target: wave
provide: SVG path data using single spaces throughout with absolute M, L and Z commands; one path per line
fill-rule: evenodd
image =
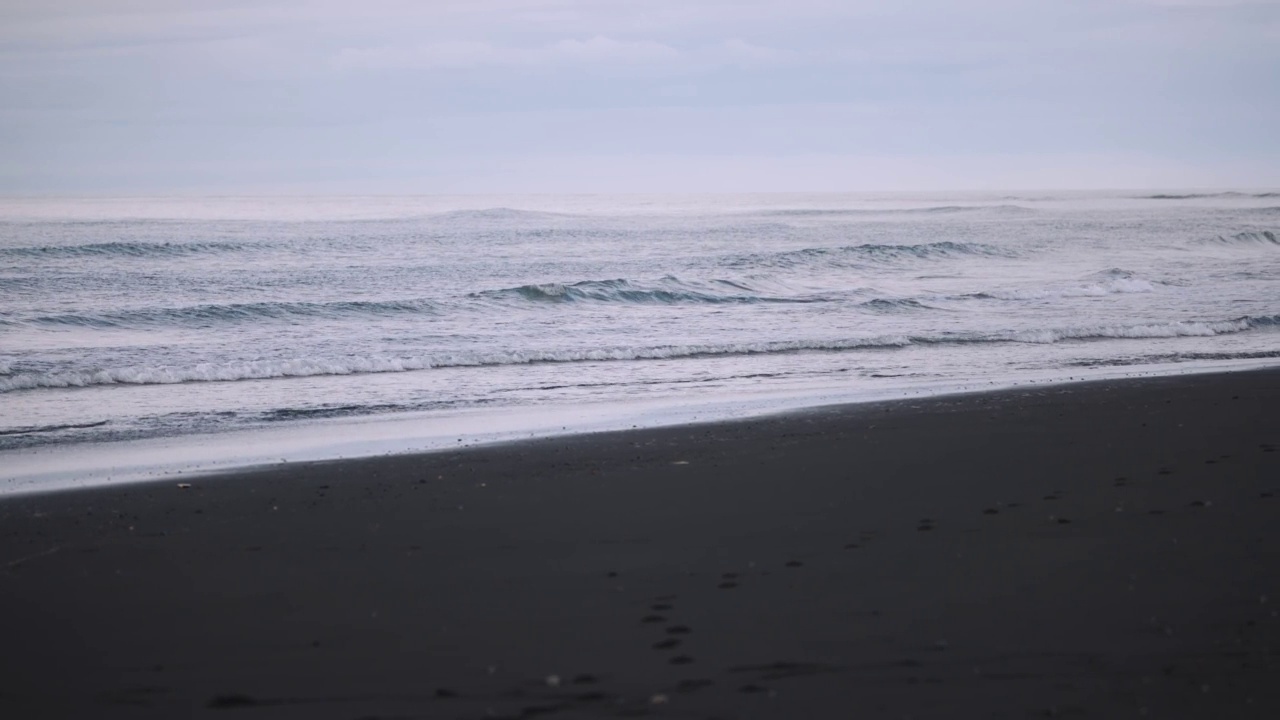
M 960 206 L 953 205 L 912 208 L 885 208 L 881 209 L 871 208 L 804 208 L 767 210 L 755 214 L 774 217 L 827 217 L 885 215 L 921 215 L 944 214 L 978 213 L 1013 214 L 1033 214 L 1035 210 L 1020 205 L 1003 204 L 999 205 Z
M 220 324 L 268 319 L 311 318 L 335 318 L 355 316 L 433 313 L 439 306 L 425 298 L 388 301 L 343 301 L 322 303 L 308 302 L 275 302 L 211 304 L 172 308 L 151 308 L 90 314 L 67 314 L 38 316 L 17 321 L 8 321 L 3 324 L 21 324 L 107 328 L 128 327 L 143 325 L 171 324 L 189 327 L 204 327 Z
M 1052 300 L 1061 297 L 1104 297 L 1110 295 L 1130 295 L 1130 293 L 1143 293 L 1156 291 L 1156 284 L 1125 271 L 1112 269 L 1095 274 L 1096 281 L 1073 286 L 1055 287 L 1020 288 L 971 293 L 956 298 L 962 300 Z
M 1151 324 L 1086 326 L 1056 329 L 1033 329 L 1004 333 L 991 338 L 1013 342 L 1045 344 L 1068 340 L 1133 339 L 1145 339 L 1191 337 L 1207 337 L 1242 332 L 1256 327 L 1280 324 L 1280 316 L 1261 318 L 1245 318 L 1223 321 L 1184 321 Z
M 516 299 L 538 303 L 597 302 L 627 303 L 692 304 L 703 303 L 722 304 L 745 303 L 793 303 L 814 302 L 816 298 L 795 298 L 760 294 L 744 283 L 725 280 L 712 280 L 706 283 L 690 283 L 668 275 L 653 284 L 623 279 L 582 281 L 568 284 L 558 283 L 532 284 L 503 289 L 473 293 L 470 297 L 490 299 Z
M 1118 366 L 1175 362 L 1237 360 L 1280 358 L 1280 350 L 1263 351 L 1166 353 L 1116 358 L 1101 358 L 1073 361 L 1065 364 L 1074 367 L 1095 367 Z
M 338 417 L 379 412 L 388 412 L 424 408 L 405 405 L 382 403 L 384 404 L 362 405 L 325 406 L 314 408 L 282 408 L 263 413 L 259 416 L 265 421 L 283 421 L 305 419 L 314 419 Z
M 70 424 L 39 426 L 33 426 L 4 429 L 0 429 L 0 436 L 24 435 L 37 434 L 73 429 L 86 429 L 100 427 L 107 425 L 110 421 L 104 420 L 96 422 L 77 424 Z
M 988 244 L 947 241 L 920 244 L 867 244 L 832 247 L 808 248 L 764 254 L 754 254 L 730 259 L 726 264 L 733 267 L 790 267 L 817 262 L 840 264 L 851 262 L 900 262 L 905 260 L 926 259 L 932 260 L 968 257 L 1013 257 L 1013 252 Z
M 426 218 L 436 221 L 515 221 L 570 217 L 566 214 L 541 211 L 534 211 L 503 207 L 496 208 L 456 210 L 430 214 Z
M 885 298 L 877 298 L 860 303 L 860 307 L 879 312 L 897 312 L 923 310 L 935 310 L 940 309 L 925 304 L 917 300 L 906 298 L 893 299 Z
M 1246 246 L 1275 246 L 1280 245 L 1280 239 L 1275 232 L 1268 230 L 1250 231 L 1238 233 L 1228 236 L 1218 236 L 1202 241 L 1204 244 Z
M 211 253 L 236 252 L 263 247 L 256 243 L 223 242 L 159 243 L 135 242 L 109 242 L 77 245 L 59 245 L 0 248 L 0 257 L 38 257 L 61 258 L 90 257 L 147 257 L 186 256 Z
M 414 357 L 371 356 L 324 359 L 307 358 L 200 364 L 188 367 L 168 366 L 139 366 L 18 374 L 0 378 L 0 392 L 47 388 L 62 388 L 125 384 L 173 384 L 191 382 L 238 381 L 296 377 L 404 372 L 437 368 L 672 359 L 715 356 L 772 354 L 814 351 L 844 351 L 864 349 L 892 349 L 915 345 L 1005 343 L 1049 344 L 1063 341 L 1138 338 L 1206 337 L 1241 332 L 1256 328 L 1280 326 L 1280 315 L 1219 321 L 1186 321 L 1163 323 L 1012 330 L 994 333 L 945 333 L 930 335 L 904 335 L 838 339 L 567 349 L 448 354 Z
M 1232 191 L 1205 193 L 1171 194 L 1157 194 L 1142 196 L 1138 196 L 1138 199 L 1167 200 L 1202 199 L 1219 198 L 1252 198 L 1263 199 L 1280 197 L 1280 192 L 1243 193 Z

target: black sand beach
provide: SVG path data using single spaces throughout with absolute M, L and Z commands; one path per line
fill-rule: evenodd
M 0 717 L 175 717 L 424 718 L 665 716 L 693 718 L 1111 717 L 1272 718 L 1280 709 L 1280 370 L 1069 385 L 820 410 L 748 421 L 552 439 L 437 454 L 283 466 L 213 478 L 0 499 Z

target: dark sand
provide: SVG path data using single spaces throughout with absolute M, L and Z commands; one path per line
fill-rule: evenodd
M 0 717 L 237 717 L 358 718 L 607 717 L 644 714 L 694 718 L 1108 717 L 1275 718 L 1280 710 L 1280 370 L 1085 384 L 832 409 L 748 421 L 555 439 L 430 455 L 297 465 L 190 481 L 12 498 L 0 501 Z

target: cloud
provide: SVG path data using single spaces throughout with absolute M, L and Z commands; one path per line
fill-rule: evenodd
M 476 191 L 505 187 L 501 171 L 481 177 L 466 170 L 481 155 L 504 168 L 528 168 L 528 187 L 591 188 L 649 173 L 645 187 L 815 187 L 936 185 L 971 182 L 1081 184 L 1105 182 L 1110 168 L 1135 182 L 1160 176 L 1242 180 L 1280 177 L 1280 150 L 1272 139 L 1280 108 L 1273 70 L 1280 59 L 1280 0 L 788 0 L 360 0 L 58 0 L 9 0 L 0 11 L 0 190 L 192 185 L 216 176 L 235 182 L 293 182 L 317 172 L 313 158 L 330 162 L 334 178 L 385 178 L 387 190 L 424 167 L 443 190 L 464 185 Z M 1034 172 L 1074 157 L 1090 158 L 1058 180 Z M 956 157 L 947 173 L 932 175 L 928 158 Z M 869 153 L 905 158 L 903 165 L 858 160 Z

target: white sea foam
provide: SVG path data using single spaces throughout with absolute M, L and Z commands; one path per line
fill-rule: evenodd
M 21 373 L 0 379 L 0 392 L 46 388 L 63 388 L 102 385 L 144 385 L 259 380 L 275 378 L 396 373 L 438 368 L 677 359 L 704 356 L 741 356 L 818 351 L 884 350 L 915 345 L 946 345 L 988 343 L 1019 343 L 1046 344 L 1072 340 L 1201 337 L 1243 332 L 1254 327 L 1277 324 L 1276 318 L 1242 318 L 1230 321 L 1078 326 L 983 333 L 904 335 L 808 340 L 572 349 L 534 349 L 499 352 L 463 352 L 407 357 L 380 356 L 217 363 L 201 363 L 188 367 L 164 366 L 135 366 L 49 373 Z
M 1210 322 L 1184 322 L 1113 326 L 1086 326 L 1056 329 L 1042 329 L 1019 331 L 1004 336 L 1016 342 L 1037 343 L 1056 343 L 1064 340 L 1122 338 L 1147 338 L 1208 337 L 1245 331 L 1253 326 L 1249 319 L 1240 319 L 1232 321 Z
M 1157 289 L 1154 284 L 1144 279 L 1131 277 L 1118 277 L 1107 281 L 1072 286 L 1003 290 L 984 293 L 984 295 L 1003 300 L 1040 300 L 1061 298 L 1096 297 L 1118 294 L 1149 293 Z

